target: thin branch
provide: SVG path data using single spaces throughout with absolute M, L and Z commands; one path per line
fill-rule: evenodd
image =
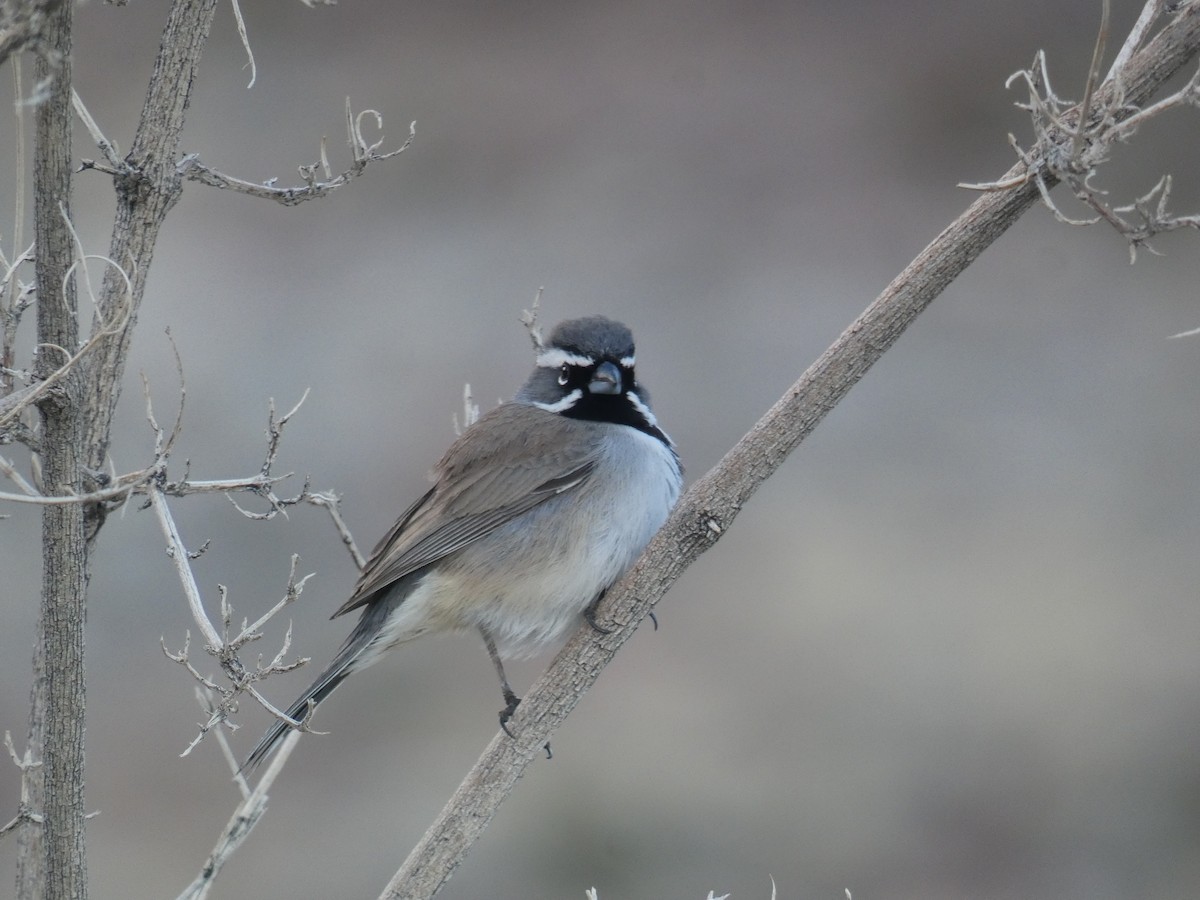
M 231 857 L 259 821 L 267 808 L 268 793 L 299 739 L 301 733 L 293 730 L 284 740 L 252 792 L 244 798 L 231 817 L 196 878 L 179 896 L 178 900 L 205 900 L 223 866 Z
M 1093 56 L 1089 68 L 1083 99 L 1080 104 L 1079 120 L 1081 124 L 1075 133 L 1072 152 L 1074 157 L 1078 158 L 1082 150 L 1085 127 L 1091 108 L 1092 97 L 1099 79 L 1099 70 L 1102 62 L 1109 33 L 1110 7 L 1110 0 L 1102 0 L 1101 22 L 1093 52 Z
M 95 349 L 106 339 L 126 326 L 131 305 L 127 303 L 114 308 L 118 318 L 101 326 L 77 352 L 71 354 L 62 346 L 44 341 L 37 346 L 39 351 L 54 349 L 66 360 L 43 378 L 27 392 L 22 392 L 19 402 L 5 404 L 0 415 L 0 430 L 14 421 L 21 411 L 37 401 L 64 379 Z M 60 205 L 59 211 L 64 227 L 75 245 L 77 251 L 75 260 L 65 269 L 62 279 L 65 291 L 67 282 L 82 262 L 85 275 L 84 280 L 89 296 L 95 299 L 87 276 L 86 259 L 102 259 L 116 270 L 126 287 L 125 297 L 129 298 L 132 285 L 129 275 L 119 266 L 106 257 L 93 254 L 82 254 L 77 234 L 66 209 Z
M 322 493 L 310 493 L 307 500 L 310 504 L 324 508 L 328 511 L 342 541 L 351 554 L 358 569 L 364 568 L 366 564 L 366 558 L 360 551 L 349 529 L 340 513 L 340 498 L 334 492 L 324 492 Z
M 251 76 L 246 89 L 252 88 L 256 80 L 256 66 L 253 53 L 251 48 L 245 23 L 238 0 L 230 0 L 235 17 L 238 34 L 248 58 L 247 65 L 251 71 Z
M 269 512 L 256 513 L 234 504 L 244 516 L 256 519 L 270 519 L 292 506 L 307 502 L 323 505 L 328 503 L 313 501 L 306 482 L 299 493 L 292 497 L 279 497 L 274 487 L 294 474 L 272 475 L 271 470 L 277 459 L 284 428 L 300 408 L 309 394 L 307 389 L 298 403 L 282 417 L 276 418 L 273 398 L 269 403 L 267 432 L 268 446 L 259 472 L 240 478 L 171 481 L 167 477 L 166 462 L 181 428 L 186 391 L 181 364 L 176 354 L 176 361 L 180 374 L 180 401 L 172 431 L 166 432 L 155 419 L 148 382 L 142 378 L 147 418 L 155 435 L 155 461 L 145 468 L 114 477 L 105 476 L 109 486 L 91 492 L 50 496 L 37 493 L 14 494 L 0 492 L 0 501 L 46 506 L 57 505 L 110 503 L 150 492 L 150 482 L 156 482 L 154 489 L 168 496 L 181 497 L 194 494 L 217 493 L 228 495 L 235 493 L 249 493 L 267 500 Z M 10 474 L 1 464 L 0 474 Z
M 233 775 L 233 779 L 244 799 L 250 795 L 251 789 L 244 776 L 240 771 L 238 760 L 231 747 L 225 732 L 219 729 L 214 733 L 222 754 Z M 212 706 L 212 693 L 198 686 L 194 689 L 196 697 L 202 708 L 209 710 Z
M 255 684 L 274 674 L 291 671 L 307 663 L 307 657 L 285 663 L 284 658 L 291 648 L 291 629 L 289 625 L 281 648 L 272 661 L 265 666 L 260 662 L 251 670 L 244 665 L 238 655 L 243 646 L 262 638 L 261 626 L 298 598 L 311 575 L 296 579 L 298 557 L 294 556 L 284 598 L 252 625 L 243 626 L 235 637 L 229 636 L 232 613 L 224 587 L 220 587 L 223 630 L 219 634 L 206 611 L 190 564 L 190 560 L 162 492 L 151 490 L 151 502 L 168 542 L 168 552 L 174 562 L 193 618 L 205 639 L 205 651 L 217 660 L 230 684 L 227 688 L 204 675 L 189 661 L 190 633 L 186 635 L 183 649 L 173 654 L 163 641 L 163 652 L 168 658 L 185 667 L 198 683 L 222 699 L 211 708 L 209 719 L 199 725 L 199 733 L 180 755 L 187 756 L 213 728 L 225 722 L 236 709 L 237 697 L 244 692 L 248 693 L 269 712 L 300 730 L 308 730 L 308 719 L 297 722 L 278 710 L 254 688 Z
M 162 492 L 158 490 L 151 490 L 150 495 L 151 506 L 167 541 L 168 553 L 173 562 L 192 616 L 200 629 L 207 646 L 214 651 L 219 651 L 222 646 L 221 638 L 204 608 L 199 589 L 188 561 L 188 554 Z
M 128 172 L 129 167 L 121 158 L 119 151 L 115 144 L 107 139 L 92 115 L 77 92 L 73 90 L 72 95 L 73 108 L 85 126 L 94 141 L 114 171 Z M 81 171 L 85 167 L 81 165 Z
M 365 110 L 355 115 L 351 111 L 347 99 L 347 140 L 351 148 L 354 161 L 351 166 L 336 176 L 322 181 L 317 179 L 318 167 L 325 173 L 329 173 L 329 164 L 322 139 L 320 162 L 297 167 L 304 185 L 278 187 L 275 178 L 263 183 L 249 182 L 218 171 L 201 163 L 198 154 L 188 154 L 178 163 L 177 170 L 180 177 L 216 188 L 226 189 L 290 206 L 325 196 L 352 181 L 362 174 L 371 163 L 380 162 L 396 156 L 407 150 L 415 138 L 415 120 L 410 124 L 408 138 L 398 148 L 385 152 L 378 151 L 383 139 L 368 144 L 362 133 L 363 117 L 372 116 L 378 127 L 382 126 L 382 117 L 375 110 Z M 98 164 L 91 164 L 91 168 L 109 171 Z
M 103 469 L 111 439 L 111 423 L 119 398 L 128 350 L 161 226 L 183 189 L 172 162 L 180 157 L 179 142 L 203 50 L 211 29 L 217 0 L 176 0 L 170 6 L 137 127 L 129 151 L 113 169 L 116 206 L 108 257 L 118 262 L 129 275 L 129 284 L 111 268 L 107 271 L 92 328 L 94 334 L 121 319 L 121 330 L 101 341 L 87 365 L 86 393 L 87 411 L 83 444 L 89 455 L 85 465 L 94 470 Z M 99 515 L 92 521 L 91 537 L 98 533 L 103 520 Z
M 544 337 L 538 319 L 540 303 L 544 291 L 544 287 L 539 287 L 530 308 L 522 311 L 520 320 L 528 332 L 536 353 L 544 348 Z
M 0 838 L 26 823 L 39 825 L 43 824 L 43 818 L 32 806 L 30 777 L 34 771 L 42 766 L 42 762 L 33 760 L 32 749 L 27 746 L 24 755 L 18 755 L 10 732 L 6 730 L 4 741 L 5 746 L 13 763 L 21 772 L 21 793 L 17 814 L 12 820 L 0 828 Z
M 1143 44 L 1152 26 L 1166 6 L 1168 0 L 1153 0 L 1144 5 L 1138 19 L 1135 23 L 1105 77 L 1105 81 L 1113 81 L 1124 71 L 1132 56 Z
M 1200 216 L 1178 216 L 1169 211 L 1170 178 L 1165 176 L 1146 194 L 1125 205 L 1113 205 L 1093 182 L 1116 142 L 1129 140 L 1143 124 L 1167 111 L 1187 107 L 1200 107 L 1200 70 L 1181 89 L 1153 104 L 1140 109 L 1135 99 L 1126 95 L 1136 48 L 1143 44 L 1152 24 L 1169 6 L 1157 0 L 1147 3 L 1102 85 L 1095 87 L 1108 33 L 1108 4 L 1105 0 L 1100 31 L 1088 75 L 1083 103 L 1073 109 L 1050 88 L 1045 55 L 1039 51 L 1031 68 L 1014 74 L 1008 81 L 1023 80 L 1028 92 L 1028 101 L 1017 105 L 1030 111 L 1036 140 L 1034 148 L 1027 153 L 1009 136 L 1019 157 L 1028 164 L 1032 154 L 1038 156 L 1038 166 L 1028 166 L 1024 177 L 1036 179 L 1043 203 L 1061 223 L 1083 227 L 1105 221 L 1127 240 L 1132 263 L 1142 247 L 1156 253 L 1149 241 L 1157 235 L 1185 228 L 1200 228 Z M 1051 181 L 1062 180 L 1078 200 L 1096 215 L 1085 218 L 1067 216 L 1050 195 Z M 1166 29 L 1195 19 L 1195 3 L 1177 7 L 1177 13 Z M 1005 189 L 1009 184 L 997 182 L 962 186 L 980 190 Z
M 305 585 L 314 573 L 310 573 L 297 581 L 296 571 L 300 556 L 294 553 L 291 560 L 291 568 L 284 596 L 266 613 L 253 623 L 244 627 L 231 643 L 238 647 L 260 636 L 262 627 L 285 607 L 298 599 Z M 281 660 L 290 646 L 291 630 L 289 625 L 282 648 L 269 667 L 274 670 L 289 671 L 295 666 L 283 666 Z
M 21 476 L 10 461 L 0 455 L 0 472 L 14 482 L 23 493 L 25 498 L 32 497 L 41 498 L 41 496 L 33 486 Z M 21 495 L 6 495 L 0 492 L 0 500 L 10 496 L 18 500 L 22 499 Z

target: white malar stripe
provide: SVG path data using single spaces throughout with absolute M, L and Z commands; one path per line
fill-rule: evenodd
M 543 368 L 557 369 L 565 365 L 586 367 L 594 364 L 595 360 L 587 356 L 566 351 L 559 348 L 552 347 L 544 349 L 537 357 L 536 366 Z
M 560 413 L 572 408 L 582 397 L 582 391 L 576 388 L 559 401 L 555 403 L 550 403 L 534 402 L 533 405 L 552 413 Z
M 640 398 L 634 391 L 629 391 L 626 395 L 629 401 L 640 414 L 644 417 L 646 421 L 651 427 L 658 428 L 658 424 L 656 418 L 650 409 Z M 663 433 L 674 448 L 673 441 L 663 432 Z
M 619 362 L 620 366 L 626 369 L 633 369 L 635 365 L 635 355 L 630 355 L 620 359 Z

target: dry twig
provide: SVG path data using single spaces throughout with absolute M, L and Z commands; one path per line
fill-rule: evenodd
M 1131 81 L 1130 67 L 1138 50 L 1144 45 L 1154 22 L 1172 7 L 1161 0 L 1147 3 L 1103 82 L 1098 83 L 1108 31 L 1108 4 L 1106 0 L 1082 103 L 1076 105 L 1058 96 L 1051 87 L 1045 54 L 1039 50 L 1031 67 L 1011 75 L 1008 84 L 1019 81 L 1025 85 L 1029 99 L 1017 105 L 1030 113 L 1035 136 L 1034 145 L 1026 151 L 1011 134 L 1009 140 L 1025 168 L 1014 177 L 994 182 L 959 185 L 974 190 L 1008 190 L 1031 179 L 1036 183 L 1041 200 L 1059 221 L 1077 227 L 1106 222 L 1127 240 L 1132 263 L 1140 248 L 1157 253 L 1149 241 L 1157 235 L 1185 228 L 1200 229 L 1200 215 L 1176 215 L 1169 211 L 1172 177 L 1165 174 L 1148 192 L 1126 204 L 1116 205 L 1107 200 L 1107 192 L 1094 184 L 1102 165 L 1109 160 L 1113 147 L 1132 138 L 1144 124 L 1168 111 L 1200 106 L 1200 69 L 1178 91 L 1144 108 L 1130 102 L 1127 89 Z M 1051 196 L 1050 188 L 1058 181 L 1065 183 L 1076 198 L 1094 214 L 1084 218 L 1068 216 Z M 1194 4 L 1178 4 L 1176 19 L 1195 15 Z
M 14 764 L 22 772 L 21 785 L 21 796 L 19 801 L 17 815 L 8 823 L 0 827 L 0 839 L 24 823 L 42 824 L 43 818 L 33 807 L 31 797 L 30 779 L 32 771 L 42 765 L 41 760 L 35 761 L 28 746 L 23 755 L 18 755 L 10 733 L 6 731 L 4 740 L 5 746 Z
M 383 137 L 369 143 L 363 134 L 364 119 L 373 119 L 376 129 L 382 128 L 383 118 L 377 111 L 369 109 L 354 113 L 347 98 L 346 107 L 347 141 L 352 151 L 353 163 L 336 177 L 332 174 L 322 138 L 319 163 L 297 167 L 303 186 L 278 187 L 276 178 L 263 183 L 250 182 L 221 172 L 203 164 L 197 154 L 187 154 L 176 164 L 176 172 L 181 178 L 214 187 L 274 201 L 286 206 L 293 206 L 305 201 L 325 196 L 359 177 L 370 164 L 392 158 L 407 150 L 415 138 L 415 121 L 410 123 L 408 137 L 399 147 L 389 151 L 381 151 Z M 128 176 L 128 166 L 124 162 L 115 163 L 110 159 L 104 163 L 84 158 L 80 169 L 98 171 L 115 176 Z M 325 180 L 317 180 L 318 169 L 325 175 Z

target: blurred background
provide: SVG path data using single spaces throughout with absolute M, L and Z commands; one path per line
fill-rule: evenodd
M 781 898 L 1118 898 L 1192 897 L 1200 876 L 1200 338 L 1167 340 L 1200 324 L 1196 234 L 1168 235 L 1131 267 L 1124 241 L 1106 229 L 1071 230 L 1034 208 L 932 306 L 747 507 L 725 539 L 690 569 L 581 704 L 441 895 L 448 898 L 637 897 L 768 899 L 774 877 Z M 120 472 L 151 460 L 138 373 L 149 377 L 160 419 L 172 418 L 179 392 L 167 327 L 181 353 L 189 396 L 173 474 L 204 478 L 251 474 L 262 461 L 268 397 L 285 409 L 312 389 L 286 435 L 278 469 L 342 494 L 346 518 L 366 551 L 424 486 L 425 473 L 451 440 L 465 381 L 485 409 L 516 391 L 533 361 L 518 315 L 542 286 L 544 323 L 595 312 L 627 321 L 638 337 L 639 371 L 693 478 L 709 469 L 909 260 L 974 198 L 955 183 L 996 178 L 1014 161 L 1006 134 L 1030 135 L 1004 79 L 1045 48 L 1057 92 L 1078 98 L 1099 20 L 1098 1 L 768 2 L 423 3 L 243 4 L 258 71 L 252 90 L 230 7 L 222 5 L 196 88 L 183 149 L 245 180 L 292 182 L 327 134 L 333 167 L 345 166 L 343 102 L 381 111 L 387 148 L 418 127 L 411 149 L 330 198 L 294 209 L 190 184 L 162 231 L 133 350 L 112 455 Z M 270 811 L 219 880 L 216 897 L 375 897 L 495 732 L 499 695 L 481 642 L 466 636 L 417 642 L 350 682 L 323 708 L 272 793 Z M 105 526 L 95 554 L 88 623 L 90 867 L 93 899 L 174 897 L 196 874 L 239 797 L 213 741 L 180 759 L 201 718 L 188 674 L 162 656 L 194 630 L 152 515 L 132 506 Z M 283 593 L 291 554 L 314 576 L 292 613 L 295 650 L 314 664 L 265 688 L 286 704 L 334 654 L 351 623 L 327 619 L 353 585 L 355 569 L 323 511 L 304 508 L 269 523 L 244 520 L 223 497 L 173 503 L 189 545 L 213 542 L 195 567 L 211 608 L 223 583 L 239 616 L 257 617 Z M 111 140 L 129 148 L 168 3 L 78 7 L 76 88 Z M 10 507 L 0 527 L 0 728 L 24 735 L 39 581 L 37 511 Z M 1174 171 L 1179 212 L 1200 209 L 1195 163 L 1200 122 L 1195 113 L 1168 116 L 1121 151 L 1102 183 L 1127 198 Z M 76 212 L 89 252 L 107 250 L 112 184 L 95 172 L 79 177 Z M 0 142 L 0 210 L 13 210 L 13 134 L 9 117 Z M 232 742 L 244 756 L 269 720 L 247 702 Z M 0 765 L 0 821 L 16 811 L 18 776 Z M 1141 4 L 1115 3 L 1110 59 Z M 0 843 L 0 885 L 12 885 L 15 840 Z M 513 667 L 520 692 L 549 657 Z M 284 616 L 258 648 L 270 659 L 283 639 Z M 98 156 L 79 128 L 75 155 Z

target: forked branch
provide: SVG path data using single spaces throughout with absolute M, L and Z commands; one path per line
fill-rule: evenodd
M 1180 89 L 1147 107 L 1130 94 L 1130 65 L 1153 25 L 1172 6 L 1162 0 L 1148 2 L 1103 82 L 1098 81 L 1108 29 L 1108 4 L 1106 0 L 1092 62 L 1086 82 L 1083 101 L 1077 105 L 1058 96 L 1051 86 L 1045 53 L 1038 51 L 1031 67 L 1011 75 L 1008 83 L 1021 82 L 1026 86 L 1028 101 L 1016 104 L 1030 113 L 1036 142 L 1026 151 L 1011 134 L 1008 140 L 1026 168 L 1014 178 L 1035 181 L 1042 202 L 1061 223 L 1087 227 L 1104 221 L 1128 241 L 1131 263 L 1141 248 L 1156 252 L 1150 242 L 1154 236 L 1186 228 L 1200 229 L 1200 215 L 1176 215 L 1169 208 L 1173 179 L 1164 174 L 1149 191 L 1125 204 L 1113 204 L 1095 181 L 1116 144 L 1127 142 L 1151 120 L 1167 112 L 1200 106 L 1200 69 Z M 1073 194 L 1092 214 L 1083 218 L 1066 215 L 1052 196 L 1050 189 L 1058 180 L 1066 184 Z M 960 186 L 981 190 L 1006 190 L 1015 185 L 1008 176 L 998 181 Z M 1194 7 L 1178 13 L 1178 19 L 1195 15 L 1194 3 L 1177 5 Z

